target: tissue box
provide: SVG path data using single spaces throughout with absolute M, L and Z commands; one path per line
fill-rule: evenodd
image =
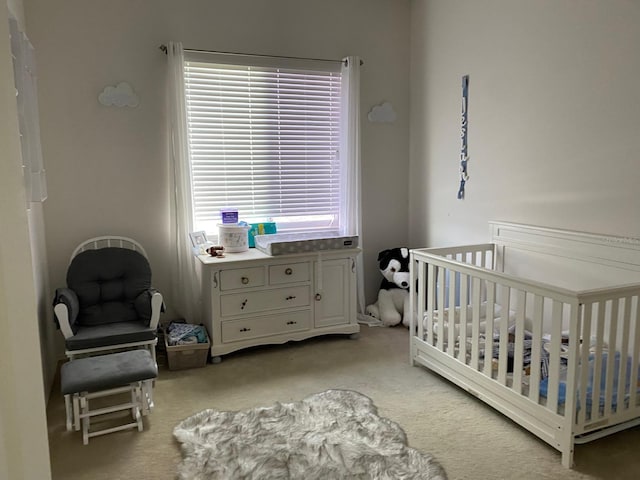
M 255 247 L 255 235 L 260 235 L 273 234 L 277 233 L 276 226 L 276 222 L 267 222 L 263 223 L 258 223 L 250 224 L 249 236 L 248 240 L 250 249 Z

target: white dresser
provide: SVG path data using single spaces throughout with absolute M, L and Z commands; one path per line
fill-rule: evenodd
M 198 256 L 202 279 L 203 319 L 211 337 L 211 352 L 214 364 L 220 361 L 220 356 L 250 346 L 269 344 L 279 344 L 326 334 L 356 334 L 360 330 L 357 322 L 355 256 L 360 252 L 355 249 L 275 256 L 269 256 L 254 248 L 246 252 L 226 254 L 224 258 Z

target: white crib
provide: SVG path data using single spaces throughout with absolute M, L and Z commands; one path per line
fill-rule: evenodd
M 640 307 L 640 239 L 617 237 L 491 221 L 492 243 L 448 248 L 412 249 L 411 254 L 411 280 L 417 289 L 411 292 L 411 361 L 443 376 L 493 407 L 560 451 L 564 467 L 572 467 L 574 446 L 640 424 Z

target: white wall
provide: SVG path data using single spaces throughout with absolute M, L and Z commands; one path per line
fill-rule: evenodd
M 640 107 L 640 57 L 637 52 L 640 41 L 640 3 L 636 0 L 540 0 L 532 1 L 517 0 L 413 0 L 411 12 L 411 129 L 410 236 L 412 245 L 440 245 L 488 240 L 488 220 L 494 219 L 629 236 L 640 236 L 638 184 L 640 180 L 640 155 L 637 147 Z M 470 74 L 469 111 L 469 175 L 464 202 L 457 199 L 460 132 L 461 76 Z
M 165 78 L 166 58 L 157 47 L 170 41 L 181 41 L 186 48 L 278 55 L 338 59 L 350 54 L 361 56 L 365 62 L 362 73 L 362 142 L 365 264 L 367 300 L 374 300 L 381 277 L 377 269 L 377 251 L 407 243 L 409 104 L 409 0 L 269 0 L 182 0 L 114 0 L 107 2 L 24 0 L 29 35 L 36 48 L 38 61 L 42 140 L 49 195 L 45 204 L 46 232 L 52 287 L 62 285 L 71 249 L 87 237 L 109 233 L 136 237 L 148 250 L 154 274 L 154 285 L 164 292 L 171 307 L 170 268 L 174 256 L 169 247 L 169 201 L 165 122 Z M 140 96 L 140 107 L 133 109 L 106 108 L 98 103 L 97 97 L 104 87 L 127 80 Z M 369 109 L 384 101 L 391 101 L 399 117 L 395 124 L 371 124 L 365 120 Z
M 30 229 L 38 224 L 36 216 L 30 218 L 27 212 L 22 173 L 16 99 L 9 39 L 7 8 L 1 7 L 0 12 L 0 142 L 2 146 L 0 161 L 0 261 L 0 352 L 0 440 L 0 480 L 51 478 L 45 409 L 45 393 L 40 348 L 40 336 L 38 318 L 38 304 L 45 283 L 40 275 L 42 265 L 38 264 L 38 253 L 32 254 L 31 246 L 38 233 Z M 21 0 L 11 0 L 7 6 L 23 25 Z
M 46 240 L 43 203 L 31 203 L 28 213 L 28 218 L 30 238 L 30 244 L 32 259 L 34 286 L 36 294 L 38 323 L 40 339 L 40 346 L 43 380 L 46 399 L 48 401 L 57 370 L 58 361 L 62 354 L 62 336 L 55 324 L 52 306 L 53 295 L 49 280 L 49 271 Z

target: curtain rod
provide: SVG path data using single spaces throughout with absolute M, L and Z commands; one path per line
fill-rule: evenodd
M 312 58 L 298 57 L 282 56 L 272 55 L 250 54 L 233 52 L 211 51 L 207 50 L 189 49 L 183 49 L 188 52 L 205 53 L 209 53 L 226 55 L 245 56 L 249 57 L 272 58 L 290 59 L 299 60 L 304 60 L 321 61 L 335 63 L 342 63 L 347 61 L 345 60 L 336 60 L 326 59 Z M 167 55 L 168 47 L 163 44 L 158 47 Z M 360 60 L 360 65 L 364 65 L 363 60 Z

